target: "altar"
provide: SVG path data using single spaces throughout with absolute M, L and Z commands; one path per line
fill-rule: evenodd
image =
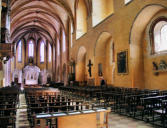
M 28 65 L 23 69 L 24 77 L 24 81 L 26 85 L 37 85 L 38 83 L 39 76 L 40 70 L 40 68 L 34 65 Z

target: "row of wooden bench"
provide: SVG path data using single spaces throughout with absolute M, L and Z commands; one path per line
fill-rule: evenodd
M 16 115 L 17 105 L 19 99 L 19 95 L 18 95 L 20 90 L 18 86 L 15 86 L 11 87 L 5 87 L 0 89 L 0 127 L 2 128 L 6 128 L 10 127 L 11 128 L 15 128 Z
M 63 95 L 58 92 L 50 91 L 51 92 L 47 91 L 44 87 L 44 91 L 48 93 L 41 93 L 42 89 L 40 89 L 36 88 L 38 89 L 33 89 L 33 91 L 28 91 L 31 89 L 25 89 L 26 100 L 28 107 L 27 106 L 28 118 L 30 123 L 33 128 L 34 124 L 34 118 L 36 114 L 45 113 L 65 112 L 70 111 L 77 111 L 90 109 L 93 109 L 91 108 L 96 106 L 93 104 L 91 104 L 75 97 L 71 97 Z
M 92 98 L 96 98 L 96 99 L 99 103 L 103 102 L 105 107 L 111 107 L 114 112 L 128 116 L 145 121 L 149 122 L 155 125 L 161 126 L 165 128 L 167 125 L 167 91 L 165 90 L 161 91 L 157 90 L 141 89 L 134 88 L 116 87 L 112 86 L 103 88 L 102 89 L 98 88 L 99 89 L 97 92 L 97 87 L 77 87 L 73 87 L 70 86 L 66 87 L 61 87 L 60 89 L 65 93 L 69 93 L 82 96 L 87 95 Z M 91 93 L 93 92 L 93 96 Z M 94 88 L 94 92 L 93 89 Z

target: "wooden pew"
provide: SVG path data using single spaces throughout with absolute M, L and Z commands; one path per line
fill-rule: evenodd
M 16 106 L 18 102 L 18 100 L 19 88 L 16 86 L 12 87 L 5 87 L 0 89 L 0 127 L 4 128 L 9 127 L 15 128 L 13 127 L 15 127 L 16 113 Z

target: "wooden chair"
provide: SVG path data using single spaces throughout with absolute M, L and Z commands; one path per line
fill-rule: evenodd
M 164 128 L 167 126 L 167 100 L 162 100 L 162 107 L 160 109 L 156 110 L 154 110 L 154 120 L 153 118 L 154 122 L 155 122 L 159 120 L 161 120 L 161 126 Z M 157 115 L 161 115 L 159 117 L 159 119 Z

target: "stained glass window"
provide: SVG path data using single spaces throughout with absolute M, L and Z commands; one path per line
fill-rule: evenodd
M 66 50 L 66 45 L 65 34 L 63 30 L 63 52 L 67 51 Z
M 51 62 L 52 58 L 52 54 L 51 45 L 49 43 L 49 55 L 48 53 L 49 57 L 49 62 Z
M 45 50 L 45 45 L 43 41 L 41 41 L 40 48 L 40 62 L 44 62 Z
M 60 45 L 58 40 L 57 45 L 57 54 L 60 55 Z
M 20 40 L 18 44 L 18 62 L 21 62 L 22 60 L 22 41 Z
M 34 55 L 34 44 L 32 40 L 29 41 L 29 45 L 28 49 L 29 47 L 28 51 L 29 57 L 33 57 Z

